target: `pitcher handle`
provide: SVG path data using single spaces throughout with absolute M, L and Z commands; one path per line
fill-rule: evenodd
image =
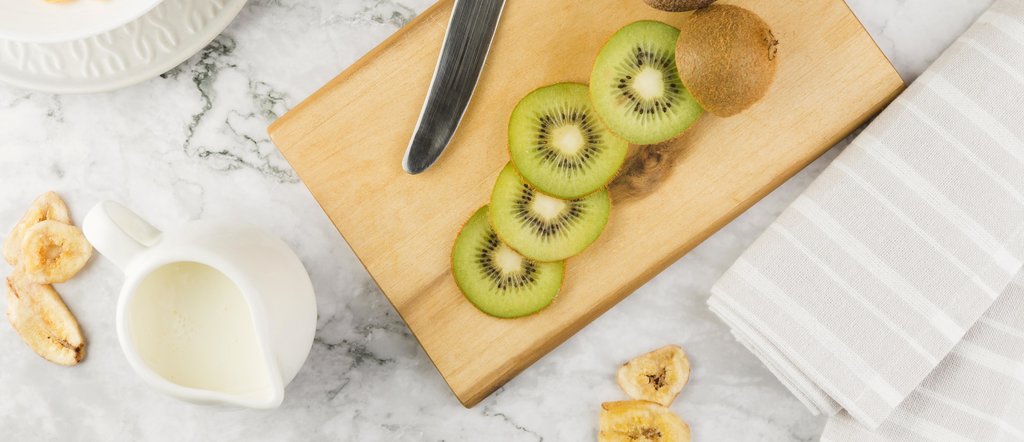
M 83 232 L 92 245 L 102 254 L 121 269 L 126 269 L 136 256 L 157 242 L 161 232 L 130 210 L 118 203 L 111 201 L 103 201 L 94 206 L 85 217 L 83 224 Z

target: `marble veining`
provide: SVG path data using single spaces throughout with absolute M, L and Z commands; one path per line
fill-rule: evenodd
M 847 143 L 842 143 L 474 409 L 460 406 L 392 308 L 266 135 L 266 126 L 429 6 L 431 0 L 252 0 L 224 33 L 191 59 L 161 76 L 130 88 L 106 94 L 56 96 L 0 86 L 0 168 L 5 184 L 0 190 L 0 234 L 7 233 L 32 197 L 51 188 L 64 194 L 78 223 L 90 205 L 101 199 L 120 200 L 163 228 L 197 218 L 248 221 L 276 233 L 294 247 L 311 274 L 318 296 L 318 331 L 311 355 L 277 411 L 211 409 L 177 402 L 147 388 L 134 375 L 119 351 L 113 323 L 121 272 L 106 260 L 96 258 L 79 278 L 58 288 L 81 322 L 90 346 L 87 360 L 76 368 L 57 367 L 33 355 L 7 325 L 0 325 L 0 440 L 193 440 L 594 441 L 600 402 L 625 398 L 612 380 L 617 365 L 628 358 L 671 341 L 685 346 L 695 367 L 690 384 L 672 407 L 691 424 L 696 441 L 817 440 L 824 419 L 810 415 L 705 307 L 708 288 L 736 257 Z M 907 81 L 914 79 L 991 1 L 985 0 L 851 0 L 847 1 Z

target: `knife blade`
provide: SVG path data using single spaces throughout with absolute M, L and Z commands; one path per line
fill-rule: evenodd
M 403 169 L 410 174 L 418 174 L 432 165 L 448 145 L 462 118 L 473 94 L 498 24 L 506 0 L 455 0 L 453 10 L 425 101 L 403 160 Z

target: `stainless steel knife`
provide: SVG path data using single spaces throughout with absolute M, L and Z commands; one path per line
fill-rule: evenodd
M 451 17 L 428 93 L 403 160 L 403 169 L 410 174 L 418 174 L 432 165 L 448 145 L 464 114 L 479 78 L 506 0 L 455 0 Z

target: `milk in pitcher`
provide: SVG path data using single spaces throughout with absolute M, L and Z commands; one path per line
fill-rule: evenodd
M 230 394 L 258 393 L 271 387 L 264 354 L 251 317 L 249 306 L 240 289 L 225 275 L 212 267 L 194 262 L 179 262 L 166 265 L 152 272 L 138 286 L 136 295 L 128 307 L 130 314 L 128 329 L 136 351 L 147 365 L 160 376 L 183 387 L 224 392 Z

